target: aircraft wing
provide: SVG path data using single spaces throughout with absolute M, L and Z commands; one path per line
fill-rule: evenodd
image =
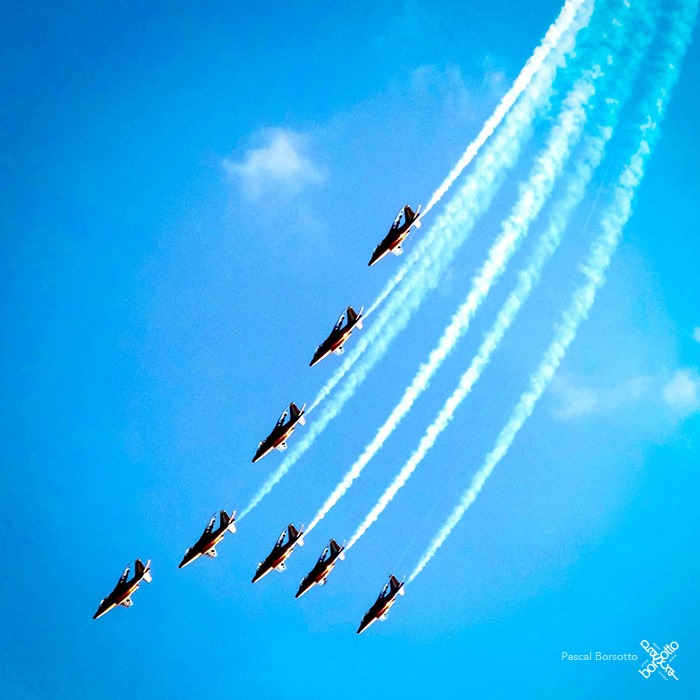
M 121 575 L 120 577 L 117 585 L 124 583 L 128 578 L 130 571 L 130 563 L 125 569 Z
M 204 531 L 204 535 L 210 534 L 213 530 L 216 520 L 216 513 L 210 520 Z

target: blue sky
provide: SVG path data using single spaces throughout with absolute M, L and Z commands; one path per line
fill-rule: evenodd
M 636 94 L 559 252 L 469 399 L 404 490 L 330 578 L 327 586 L 295 601 L 294 592 L 329 537 L 348 538 L 410 453 L 459 378 L 513 283 L 531 245 L 525 244 L 430 387 L 350 492 L 290 559 L 287 572 L 249 581 L 286 522 L 307 523 L 388 414 L 462 299 L 551 124 L 567 83 L 557 82 L 553 113 L 537 124 L 523 157 L 434 292 L 343 412 L 293 470 L 219 547 L 219 558 L 177 571 L 177 563 L 216 509 L 241 509 L 282 458 L 276 453 L 251 466 L 252 453 L 288 401 L 310 402 L 340 361 L 333 356 L 310 370 L 309 358 L 346 304 L 368 307 L 403 260 L 392 257 L 369 269 L 365 263 L 401 204 L 426 202 L 494 108 L 561 8 L 558 2 L 492 3 L 297 4 L 274 8 L 225 3 L 170 4 L 166 10 L 108 3 L 27 4 L 2 9 L 2 179 L 3 459 L 2 525 L 5 544 L 6 594 L 0 603 L 0 683 L 4 697 L 201 697 L 221 692 L 246 697 L 316 698 L 331 684 L 337 697 L 513 697 L 654 697 L 662 692 L 661 678 L 641 679 L 635 663 L 563 663 L 561 652 L 637 652 L 640 639 L 679 642 L 680 697 L 697 697 L 698 609 L 696 605 L 700 404 L 700 331 L 697 235 L 700 49 L 692 43 L 608 280 L 547 393 L 456 532 L 382 623 L 358 638 L 354 630 L 390 572 L 408 574 L 483 459 L 542 355 L 596 229 L 597 215 L 636 132 Z M 134 607 L 92 622 L 91 615 L 129 560 L 152 558 L 154 582 L 134 595 Z M 413 247 L 424 229 L 410 235 L 405 249 Z

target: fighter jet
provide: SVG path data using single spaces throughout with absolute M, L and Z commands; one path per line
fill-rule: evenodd
M 140 559 L 136 559 L 135 564 L 135 573 L 132 579 L 128 580 L 130 565 L 125 569 L 112 592 L 102 600 L 92 619 L 97 619 L 119 605 L 129 608 L 132 604 L 131 595 L 137 590 L 142 580 L 150 583 L 152 579 L 150 571 L 150 560 L 144 565 Z
M 326 547 L 313 568 L 302 581 L 295 598 L 299 598 L 315 585 L 325 585 L 328 576 L 335 566 L 338 559 L 344 560 L 345 556 L 343 552 L 344 546 L 339 546 L 335 540 L 331 539 L 328 546 Z
M 419 219 L 420 213 L 420 205 L 415 212 L 406 204 L 399 212 L 387 235 L 383 240 L 376 248 L 368 264 L 372 266 L 389 252 L 399 255 L 403 252 L 401 244 L 408 235 L 412 226 L 420 229 L 421 223 Z M 403 217 L 403 224 L 401 221 Z
M 261 459 L 271 451 L 275 449 L 282 451 L 287 448 L 286 441 L 292 433 L 299 422 L 303 426 L 305 423 L 304 413 L 305 409 L 305 404 L 299 409 L 294 403 L 290 403 L 289 407 L 281 415 L 271 433 L 259 445 L 252 462 L 254 463 Z M 289 420 L 286 419 L 289 414 Z
M 234 522 L 235 518 L 235 510 L 229 518 L 225 510 L 221 510 L 219 514 L 219 519 L 220 523 L 218 528 L 214 529 L 216 518 L 216 513 L 211 519 L 202 534 L 194 545 L 188 548 L 178 568 L 183 568 L 203 555 L 213 558 L 217 556 L 215 547 L 223 538 L 227 531 L 232 533 L 236 531 Z
M 285 571 L 285 562 L 292 552 L 296 545 L 303 546 L 303 526 L 298 532 L 293 524 L 289 524 L 285 531 L 283 530 L 269 555 L 258 565 L 256 572 L 252 580 L 253 584 L 262 578 L 274 569 L 281 571 Z
M 403 582 L 399 582 L 396 577 L 392 574 L 376 601 L 365 614 L 357 631 L 357 635 L 361 633 L 379 619 L 385 620 L 388 612 L 394 603 L 397 594 L 404 595 Z
M 339 318 L 330 334 L 317 349 L 310 363 L 311 368 L 312 367 L 333 352 L 337 355 L 343 354 L 343 347 L 345 343 L 351 335 L 355 327 L 362 329 L 362 321 L 361 321 L 363 309 L 357 314 L 352 307 L 348 307 L 346 311 Z

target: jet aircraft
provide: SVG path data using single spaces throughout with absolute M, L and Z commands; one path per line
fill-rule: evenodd
M 225 510 L 219 512 L 219 527 L 215 529 L 216 513 L 211 519 L 202 534 L 194 545 L 188 548 L 178 568 L 183 568 L 203 555 L 213 558 L 217 556 L 215 547 L 223 538 L 227 531 L 233 533 L 236 531 L 234 522 L 235 518 L 235 510 L 229 518 Z
M 404 595 L 403 581 L 399 582 L 397 578 L 392 574 L 376 601 L 365 614 L 357 631 L 357 635 L 361 633 L 379 619 L 385 620 L 388 612 L 394 603 L 397 594 Z
M 399 255 L 402 253 L 402 243 L 409 233 L 412 227 L 420 228 L 422 222 L 419 220 L 420 212 L 420 205 L 415 212 L 406 204 L 399 212 L 392 225 L 388 234 L 376 248 L 368 264 L 369 266 L 373 265 L 390 252 Z
M 259 445 L 252 462 L 254 463 L 261 459 L 274 449 L 282 451 L 287 448 L 286 441 L 294 430 L 297 424 L 305 425 L 304 413 L 305 409 L 305 404 L 299 409 L 293 401 L 286 410 L 281 415 L 271 433 Z
M 296 545 L 303 546 L 303 525 L 299 532 L 291 522 L 284 531 L 283 530 L 269 555 L 258 565 L 256 572 L 252 580 L 253 584 L 275 569 L 279 571 L 285 571 L 285 562 L 292 552 Z
M 348 307 L 346 311 L 339 318 L 329 336 L 318 346 L 312 359 L 309 365 L 312 367 L 330 354 L 334 353 L 340 356 L 343 352 L 343 347 L 355 328 L 362 329 L 362 321 L 361 321 L 363 309 L 357 314 L 352 307 Z
M 335 566 L 338 560 L 344 560 L 345 556 L 343 551 L 345 547 L 338 545 L 334 539 L 331 539 L 328 546 L 326 547 L 313 568 L 302 581 L 295 598 L 299 598 L 315 585 L 325 585 L 328 576 Z
M 128 577 L 130 570 L 130 566 L 127 566 L 111 593 L 102 600 L 96 612 L 93 616 L 93 619 L 97 619 L 119 605 L 129 608 L 132 604 L 131 595 L 137 590 L 142 580 L 150 583 L 152 580 L 150 569 L 150 560 L 144 565 L 140 559 L 136 559 L 135 564 L 135 573 L 132 579 L 128 581 Z

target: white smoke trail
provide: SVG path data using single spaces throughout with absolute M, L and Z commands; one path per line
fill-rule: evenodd
M 548 227 L 538 241 L 527 268 L 519 274 L 517 287 L 509 296 L 500 311 L 491 329 L 486 335 L 468 369 L 462 376 L 457 387 L 426 432 L 418 447 L 356 531 L 347 548 L 355 544 L 377 518 L 407 481 L 449 423 L 457 407 L 468 395 L 503 337 L 540 278 L 542 270 L 559 245 L 572 211 L 581 201 L 591 177 L 602 158 L 620 107 L 627 100 L 641 61 L 653 34 L 652 26 L 635 27 L 631 56 L 626 56 L 625 73 L 620 79 L 619 100 L 607 99 L 605 103 L 607 114 L 597 136 L 586 138 L 582 156 L 561 197 L 553 206 Z M 429 363 L 422 367 L 416 379 L 423 378 L 422 382 L 414 382 L 381 430 L 365 452 L 371 458 L 408 410 L 418 395 L 417 391 L 427 387 Z M 437 348 L 447 349 L 447 342 L 459 329 L 451 324 Z M 594 80 L 603 74 L 597 66 L 590 73 L 588 84 L 592 90 Z M 618 31 L 615 38 L 618 45 L 624 38 L 624 32 Z M 349 488 L 350 471 L 341 484 Z M 446 356 L 436 350 L 431 354 L 442 360 Z M 469 304 L 471 291 L 467 301 L 454 318 L 458 319 L 463 308 Z M 549 142 L 558 140 L 555 128 Z M 623 23 L 614 18 L 617 27 L 624 27 Z M 573 103 L 583 104 L 574 94 Z M 585 118 L 577 117 L 583 127 Z M 330 497 L 326 504 L 333 506 Z M 534 172 L 531 178 L 538 182 Z M 575 114 L 578 106 L 572 106 Z
M 388 300 L 367 330 L 360 335 L 353 351 L 347 355 L 341 366 L 322 389 L 307 411 L 307 416 L 326 399 L 361 357 L 362 362 L 333 395 L 332 400 L 324 405 L 324 411 L 311 422 L 306 434 L 285 457 L 278 468 L 270 475 L 238 517 L 239 521 L 254 509 L 272 490 L 311 446 L 352 396 L 374 366 L 383 356 L 396 335 L 407 326 L 413 313 L 419 306 L 429 290 L 436 287 L 440 278 L 479 217 L 488 207 L 505 171 L 514 165 L 536 112 L 545 104 L 560 62 L 573 50 L 578 32 L 587 25 L 590 15 L 591 2 L 584 2 L 575 22 L 562 34 L 558 50 L 548 52 L 551 60 L 545 61 L 540 70 L 532 79 L 520 99 L 508 113 L 502 125 L 487 145 L 476 162 L 474 171 L 428 232 L 420 241 L 413 255 L 416 279 L 406 280 Z
M 535 77 L 520 101 L 509 112 L 501 128 L 494 136 L 476 162 L 475 169 L 429 230 L 418 241 L 407 262 L 379 296 L 382 301 L 399 285 L 408 270 L 415 267 L 414 276 L 398 288 L 369 327 L 359 338 L 354 350 L 347 354 L 343 362 L 319 393 L 307 411 L 308 414 L 326 399 L 360 358 L 373 365 L 382 355 L 393 339 L 408 323 L 412 314 L 419 306 L 428 291 L 436 286 L 458 250 L 467 238 L 479 216 L 488 208 L 505 172 L 515 164 L 536 112 L 546 104 L 559 61 L 574 50 L 576 34 L 586 26 L 591 13 L 583 12 L 571 32 L 564 35 L 560 49 Z M 376 349 L 381 342 L 381 352 L 376 353 L 371 361 L 364 355 L 370 346 Z M 365 316 L 380 305 L 375 302 Z
M 487 456 L 484 463 L 474 476 L 468 489 L 426 550 L 408 580 L 409 584 L 420 574 L 476 499 L 486 481 L 496 466 L 507 453 L 518 432 L 532 413 L 537 402 L 548 386 L 575 336 L 580 325 L 588 316 L 598 290 L 605 281 L 605 274 L 618 245 L 624 228 L 631 215 L 634 194 L 644 174 L 645 165 L 656 139 L 658 123 L 663 116 L 670 93 L 678 77 L 678 65 L 687 49 L 698 8 L 698 0 L 690 0 L 685 2 L 674 23 L 670 44 L 661 61 L 660 85 L 648 117 L 640 127 L 641 135 L 639 146 L 622 172 L 613 195 L 614 202 L 604 213 L 601 220 L 601 233 L 594 242 L 588 261 L 582 270 L 588 281 L 575 291 L 571 305 L 565 312 L 554 338 L 537 370 L 531 376 L 529 389 L 524 392 L 509 419 L 497 438 L 494 448 Z
M 437 204 L 465 169 L 475 158 L 485 143 L 493 134 L 518 99 L 528 87 L 553 50 L 561 42 L 563 34 L 570 29 L 586 0 L 567 0 L 554 23 L 549 27 L 542 41 L 525 64 L 508 91 L 502 98 L 492 114 L 486 121 L 475 138 L 467 147 L 463 154 L 445 179 L 432 195 L 422 213 L 423 217 Z M 367 316 L 374 312 L 404 278 L 419 256 L 413 255 L 401 268 L 387 284 L 367 312 Z
M 596 67 L 578 80 L 564 100 L 558 121 L 550 133 L 544 150 L 538 157 L 528 179 L 521 184 L 519 198 L 510 216 L 503 222 L 501 233 L 492 246 L 485 263 L 472 281 L 470 290 L 465 300 L 455 313 L 436 346 L 432 351 L 427 362 L 422 365 L 391 414 L 322 506 L 307 529 L 307 534 L 315 527 L 344 495 L 399 424 L 429 384 L 432 377 L 467 330 L 471 320 L 494 283 L 504 271 L 512 255 L 549 196 L 573 146 L 580 137 L 587 118 L 586 105 L 594 93 L 596 80 L 603 73 Z
M 445 180 L 435 192 L 426 206 L 424 212 L 429 212 L 440 200 L 463 171 L 475 157 L 485 142 L 493 133 L 509 110 L 523 92 L 533 77 L 541 67 L 549 54 L 559 41 L 562 35 L 572 23 L 578 11 L 583 4 L 582 0 L 567 1 L 555 23 L 549 29 L 542 42 L 527 62 L 516 80 L 501 101 L 494 112 L 485 123 L 475 140 L 469 145 L 460 159 Z
M 542 41 L 528 60 L 511 87 L 475 139 L 466 149 L 458 164 L 434 194 L 423 215 L 439 200 L 464 169 L 474 158 L 489 138 L 508 115 L 506 134 L 501 140 L 501 158 L 489 158 L 492 168 L 501 169 L 512 167 L 520 150 L 520 144 L 535 113 L 545 101 L 558 66 L 559 56 L 568 54 L 573 51 L 576 34 L 587 25 L 592 9 L 593 0 L 567 0 L 555 22 L 550 26 Z M 416 265 L 423 271 L 427 268 L 426 259 L 441 244 L 441 240 L 449 239 L 451 232 L 446 230 L 446 225 L 458 226 L 460 222 L 453 211 L 447 211 L 419 240 L 414 250 L 365 313 L 365 319 L 380 306 Z M 366 342 L 345 358 L 343 363 L 321 390 L 309 409 L 309 413 L 323 401 L 351 368 L 372 340 L 365 334 Z M 376 338 L 382 333 L 382 325 L 392 318 L 390 314 L 383 319 L 377 319 L 372 326 Z M 509 137 L 512 141 L 513 156 L 504 158 L 502 152 L 503 144 Z M 499 172 L 495 172 L 486 182 L 492 187 Z M 513 106 L 522 95 L 524 103 L 513 110 Z M 458 245 L 462 244 L 467 238 L 466 233 L 459 237 Z M 554 52 L 555 60 L 547 62 Z M 468 190 L 470 182 L 462 190 Z

